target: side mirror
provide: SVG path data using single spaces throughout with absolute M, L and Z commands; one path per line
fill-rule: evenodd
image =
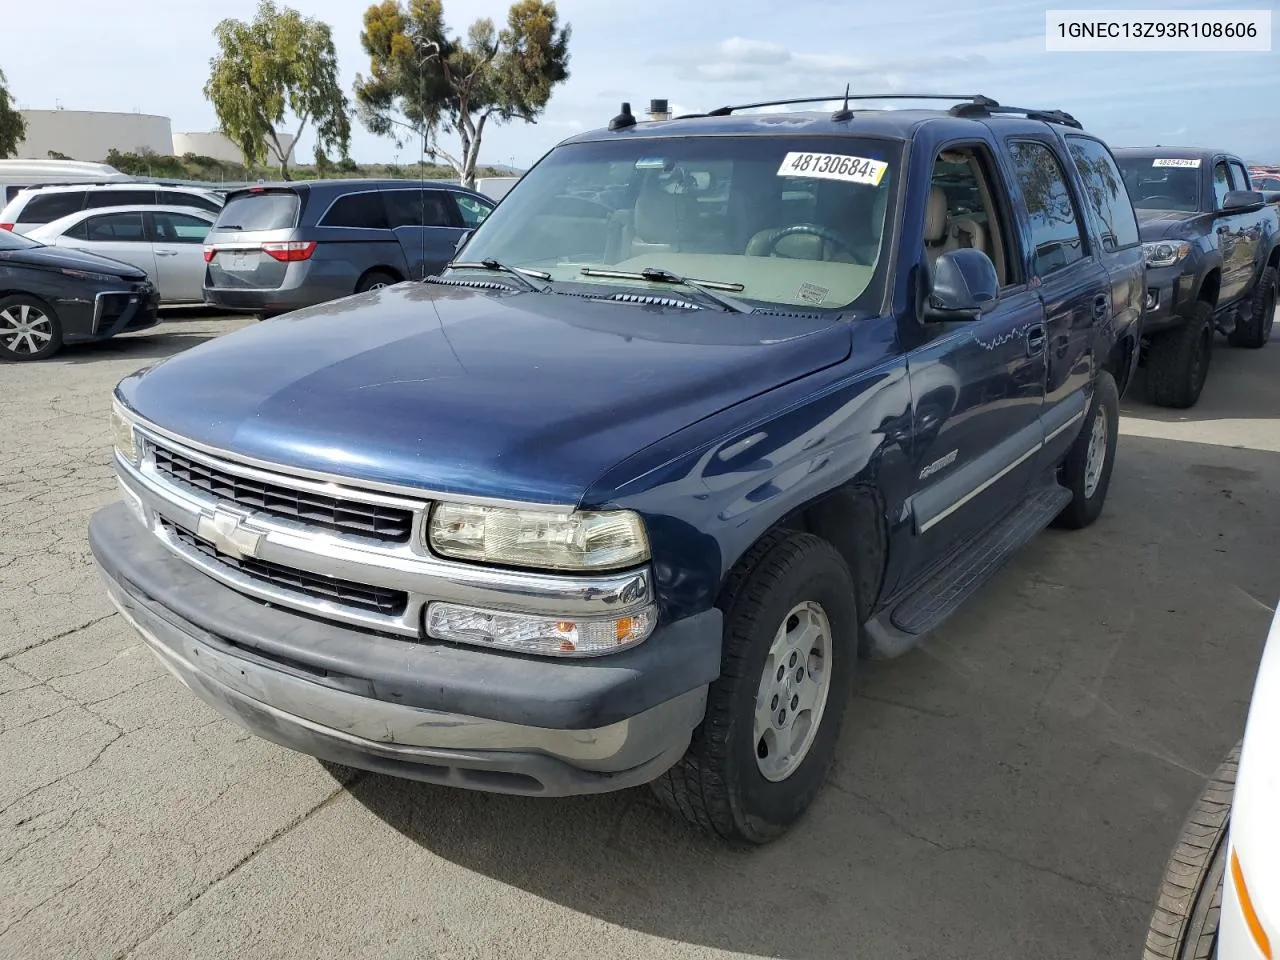
M 1266 203 L 1264 195 L 1260 192 L 1251 190 L 1233 190 L 1226 194 L 1223 201 L 1223 211 L 1247 211 L 1260 208 Z
M 463 232 L 458 238 L 455 244 L 453 252 L 455 257 L 459 254 L 474 232 L 471 228 Z
M 941 255 L 934 265 L 925 310 L 925 319 L 939 321 L 972 320 L 993 307 L 998 299 L 999 283 L 994 264 L 986 254 L 977 249 L 957 249 Z

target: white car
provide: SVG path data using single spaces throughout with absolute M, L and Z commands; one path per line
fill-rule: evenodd
M 0 210 L 0 228 L 26 235 L 36 228 L 77 212 L 99 208 L 144 205 L 192 207 L 217 214 L 226 198 L 215 190 L 200 186 L 156 183 L 133 179 L 125 182 L 64 183 L 36 186 L 21 190 Z
M 199 304 L 204 302 L 203 284 L 206 267 L 203 250 L 204 241 L 217 216 L 203 209 L 175 206 L 140 205 L 83 210 L 29 231 L 27 238 L 49 246 L 67 247 L 89 252 L 134 265 L 145 272 L 157 286 L 161 305 Z
M 1148 932 L 1144 960 L 1280 960 L 1280 613 L 1274 616 L 1255 682 L 1243 740 L 1215 773 L 1194 807 L 1168 865 L 1157 906 Z

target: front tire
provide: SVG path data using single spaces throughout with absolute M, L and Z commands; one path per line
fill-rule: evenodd
M 1255 349 L 1265 346 L 1271 335 L 1277 304 L 1277 292 L 1278 276 L 1276 268 L 1268 267 L 1263 273 L 1246 312 L 1239 316 L 1235 329 L 1228 335 L 1228 342 L 1233 346 Z
M 28 294 L 16 294 L 0 299 L 0 359 L 12 361 L 34 361 L 46 359 L 56 353 L 62 347 L 62 325 L 55 311 L 41 299 Z
M 1214 334 L 1212 305 L 1197 300 L 1189 306 L 1182 325 L 1154 336 L 1147 355 L 1148 398 L 1154 405 L 1180 409 L 1190 408 L 1197 403 L 1206 380 L 1211 359 Z
M 1114 379 L 1108 371 L 1103 370 L 1098 373 L 1090 406 L 1080 431 L 1059 470 L 1058 482 L 1072 493 L 1072 500 L 1053 521 L 1056 526 L 1071 529 L 1081 529 L 1093 523 L 1101 513 L 1107 495 L 1117 447 L 1119 393 Z
M 858 619 L 853 579 L 842 557 L 828 542 L 808 534 L 780 530 L 765 537 L 748 552 L 729 576 L 719 603 L 725 617 L 721 675 L 710 687 L 705 717 L 683 758 L 651 786 L 662 804 L 705 832 L 732 841 L 759 844 L 776 838 L 798 820 L 816 797 L 831 765 L 846 704 L 851 694 L 857 651 Z
M 1190 813 L 1167 866 L 1160 890 L 1158 904 L 1149 923 L 1143 960 L 1211 960 L 1216 952 L 1223 882 L 1226 871 L 1228 826 L 1241 747 L 1238 743 L 1212 777 Z

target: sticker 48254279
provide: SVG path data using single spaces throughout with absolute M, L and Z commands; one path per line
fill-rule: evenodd
M 1153 167 L 1199 168 L 1201 162 L 1199 158 L 1159 158 L 1153 160 Z
M 886 162 L 847 155 L 801 152 L 788 152 L 777 171 L 777 176 L 782 176 L 827 179 L 874 185 L 879 184 L 888 166 Z

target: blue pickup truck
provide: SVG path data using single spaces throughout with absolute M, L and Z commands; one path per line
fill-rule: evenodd
M 1102 510 L 1116 453 L 1118 400 L 1135 369 L 1146 270 L 1134 212 L 1109 149 L 1064 112 L 1015 108 L 973 95 L 938 109 L 881 110 L 789 100 L 790 113 L 724 107 L 709 114 L 637 123 L 628 106 L 606 127 L 555 146 L 467 239 L 443 274 L 304 309 L 230 334 L 126 378 L 116 389 L 111 418 L 122 501 L 95 514 L 89 536 L 113 601 L 163 663 L 196 694 L 261 737 L 340 764 L 459 787 L 546 796 L 604 792 L 648 783 L 678 815 L 729 841 L 764 842 L 782 833 L 812 802 L 832 760 L 859 658 L 899 656 L 945 619 L 1018 548 L 1047 526 L 1086 527 Z

